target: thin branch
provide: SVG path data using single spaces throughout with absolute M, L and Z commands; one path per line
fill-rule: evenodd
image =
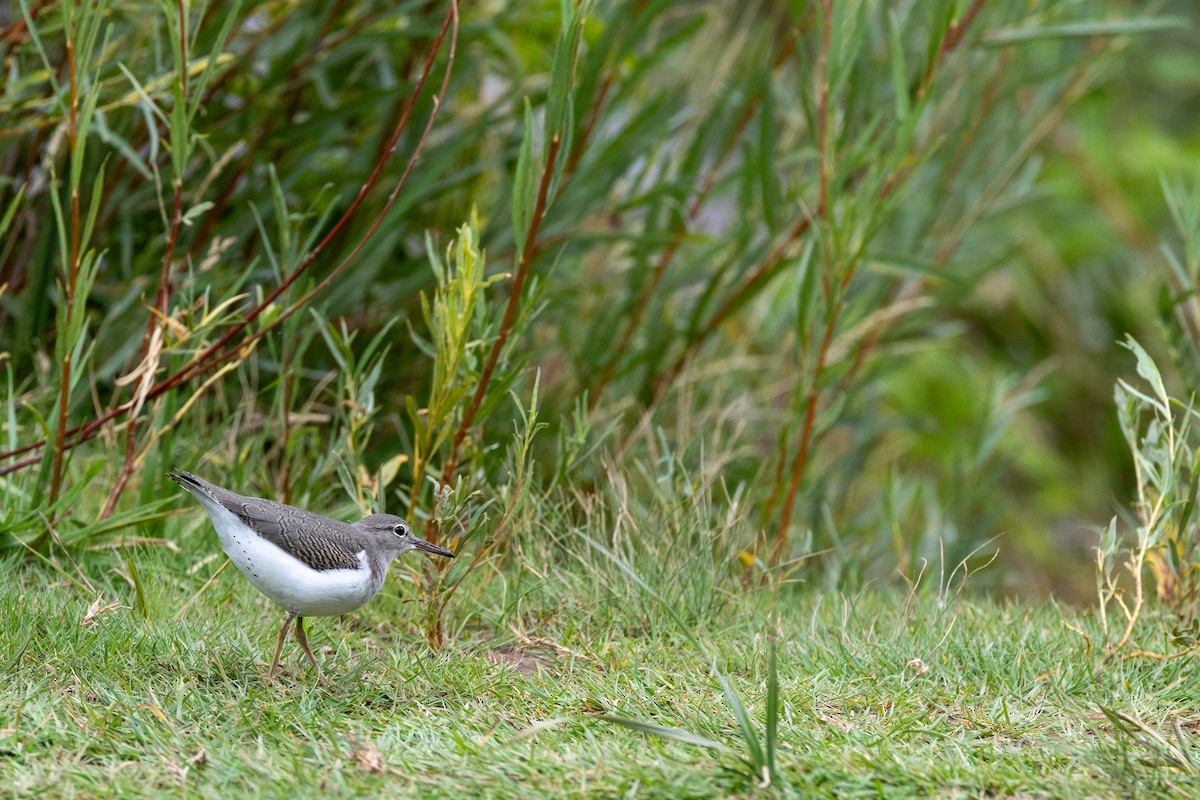
M 522 289 L 537 248 L 537 235 L 546 212 L 549 190 L 554 175 L 556 158 L 562 139 L 556 134 L 549 144 L 528 233 L 520 256 L 505 312 L 470 404 L 453 436 L 450 453 L 443 470 L 441 485 L 448 485 L 457 465 L 458 453 L 481 405 L 497 363 L 510 334 L 520 302 Z
M 949 26 L 936 55 L 928 64 L 915 96 L 919 100 L 923 98 L 932 85 L 936 70 L 941 66 L 952 52 L 960 45 L 967 30 L 983 7 L 987 0 L 974 0 L 961 17 L 952 20 Z
M 820 397 L 820 382 L 838 314 L 837 310 L 829 312 L 812 377 L 812 382 L 806 400 L 805 416 L 796 452 L 791 464 L 787 489 L 783 496 L 784 502 L 775 542 L 770 561 L 773 566 L 778 563 L 786 543 L 799 483 L 808 463 L 808 456 L 813 440 L 815 416 Z M 772 507 L 775 501 L 774 495 L 771 500 Z
M 144 382 L 140 380 L 135 383 L 134 394 L 135 400 L 140 393 L 144 397 L 145 383 L 152 379 L 153 372 L 157 366 L 157 359 L 149 360 L 155 329 L 164 325 L 168 312 L 170 293 L 170 273 L 182 220 L 183 175 L 175 175 L 172 215 L 160 271 L 160 280 L 156 295 L 154 308 L 156 312 L 149 315 L 139 351 L 139 368 L 150 371 Z M 141 406 L 135 406 L 126 429 L 126 445 L 123 465 L 101 514 L 101 519 L 109 519 L 134 470 L 137 409 Z M 187 46 L 187 13 L 183 0 L 178 0 L 180 61 L 178 78 L 179 94 L 176 102 L 187 104 L 188 51 Z M 188 131 L 173 131 L 171 136 L 188 136 Z

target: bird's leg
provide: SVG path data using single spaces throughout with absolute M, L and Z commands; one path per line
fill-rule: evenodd
M 289 611 L 280 629 L 275 646 L 273 659 L 268 676 L 268 680 L 272 680 L 278 667 L 280 654 L 283 641 L 291 621 L 296 615 Z
M 303 617 L 297 616 L 295 629 L 297 638 L 307 656 L 312 663 L 316 671 L 318 679 L 322 678 L 321 670 L 307 642 L 303 626 Z

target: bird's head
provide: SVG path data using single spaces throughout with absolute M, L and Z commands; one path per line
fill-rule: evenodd
M 374 514 L 352 523 L 354 527 L 371 535 L 394 557 L 412 550 L 418 550 L 451 558 L 456 557 L 450 551 L 417 537 L 408 523 L 400 517 L 388 514 Z

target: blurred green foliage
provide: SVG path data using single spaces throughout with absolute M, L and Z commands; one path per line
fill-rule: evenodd
M 1112 407 L 1112 383 L 1132 366 L 1116 343 L 1126 331 L 1165 351 L 1158 297 L 1168 271 L 1158 243 L 1173 236 L 1159 179 L 1195 173 L 1196 8 L 1189 4 L 994 2 L 681 3 L 632 0 L 586 4 L 574 38 L 571 3 L 464 4 L 454 38 L 434 47 L 449 4 L 365 2 L 170 5 L 118 0 L 83 7 L 25 0 L 0 11 L 0 165 L 0 221 L 0 360 L 7 374 L 3 444 L 5 467 L 57 449 L 66 465 L 62 493 L 49 457 L 0 477 L 9 500 L 0 523 L 29 535 L 43 509 L 85 538 L 113 535 L 106 498 L 127 524 L 154 519 L 162 466 L 209 460 L 247 490 L 328 505 L 335 474 L 359 505 L 386 502 L 429 523 L 447 509 L 446 487 L 504 497 L 522 408 L 538 372 L 545 434 L 527 446 L 544 492 L 579 497 L 575 515 L 621 486 L 620 502 L 703 487 L 743 527 L 717 560 L 739 556 L 748 569 L 812 558 L 821 582 L 850 584 L 919 574 L 923 561 L 1002 551 L 990 578 L 1001 592 L 1087 597 L 1095 529 L 1130 498 L 1132 476 Z M 490 276 L 476 291 L 487 294 L 451 386 L 437 384 L 434 319 L 421 310 L 440 282 L 435 264 L 474 212 Z M 74 448 L 70 431 L 137 397 L 137 382 L 117 382 L 143 362 L 158 382 L 234 330 L 228 373 L 209 361 L 138 408 L 128 450 L 121 414 Z M 367 183 L 372 188 L 306 272 L 242 330 L 239 319 L 298 269 Z M 459 397 L 432 452 L 412 454 L 428 397 Z M 94 286 L 72 288 L 72 241 L 101 261 Z M 430 72 L 392 149 L 388 144 L 431 53 Z M 86 59 L 72 63 L 66 45 L 92 29 L 97 37 Z M 97 216 L 89 234 L 71 217 L 72 192 Z M 55 316 L 78 300 L 88 324 L 71 330 Z M 386 200 L 414 153 L 420 156 L 388 208 Z M 310 299 L 305 296 L 345 258 L 346 268 Z M 73 368 L 62 368 L 64 342 L 78 346 Z M 155 312 L 165 260 L 168 292 Z M 481 384 L 478 420 L 467 409 Z M 523 531 L 545 524 L 525 511 Z M 501 511 L 470 524 L 498 525 Z

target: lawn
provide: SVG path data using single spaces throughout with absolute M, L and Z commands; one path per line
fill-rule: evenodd
M 130 550 L 129 559 L 93 553 L 80 566 L 113 609 L 89 609 L 94 597 L 46 568 L 5 563 L 0 618 L 4 676 L 0 697 L 0 775 L 12 796 L 154 796 L 689 797 L 766 796 L 1112 797 L 1200 792 L 1189 736 L 1199 723 L 1195 658 L 1104 660 L 1089 644 L 1098 632 L 1091 616 L 1044 605 L 1001 604 L 933 589 L 846 595 L 791 588 L 737 591 L 735 582 L 679 607 L 683 631 L 656 598 L 628 585 L 589 580 L 583 567 L 522 585 L 519 569 L 460 603 L 446 648 L 431 652 L 410 618 L 419 611 L 404 569 L 394 571 L 380 598 L 349 618 L 312 620 L 309 637 L 326 674 L 319 682 L 292 639 L 285 646 L 285 670 L 272 684 L 265 673 L 279 612 L 230 569 L 203 591 L 180 619 L 176 612 L 218 566 L 214 537 L 197 531 L 185 538 L 178 553 L 163 547 Z M 712 653 L 735 698 L 744 704 L 764 747 L 771 630 L 778 639 L 778 772 L 770 782 L 749 767 L 747 740 L 709 662 Z M 672 729 L 676 738 L 639 732 L 611 717 Z M 136 564 L 144 612 L 129 582 L 128 563 Z

